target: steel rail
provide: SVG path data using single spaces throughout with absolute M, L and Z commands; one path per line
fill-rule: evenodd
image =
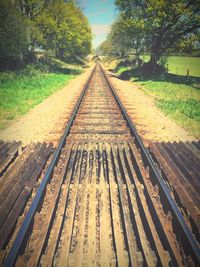
M 11 267 L 14 265 L 18 255 L 22 246 L 28 230 L 31 224 L 33 217 L 37 210 L 39 204 L 44 193 L 46 187 L 52 176 L 54 168 L 55 167 L 57 163 L 62 149 L 66 141 L 66 137 L 67 137 L 70 131 L 70 129 L 76 116 L 78 109 L 81 103 L 92 77 L 94 72 L 96 68 L 96 65 L 95 65 L 88 79 L 78 100 L 73 110 L 72 116 L 71 117 L 65 129 L 65 131 L 57 148 L 54 153 L 53 158 L 50 164 L 40 185 L 28 211 L 16 237 L 14 243 L 9 252 L 3 264 L 3 266 L 7 267 Z
M 183 235 L 184 239 L 189 246 L 190 248 L 190 253 L 192 253 L 195 263 L 198 266 L 200 266 L 200 248 L 192 233 L 186 223 L 177 205 L 172 197 L 168 188 L 166 184 L 159 173 L 149 153 L 145 147 L 139 135 L 138 134 L 136 129 L 132 121 L 129 117 L 121 101 L 118 96 L 107 75 L 103 69 L 101 65 L 100 66 L 106 80 L 107 81 L 115 99 L 124 117 L 127 122 L 133 136 L 135 137 L 135 141 L 137 146 L 140 150 L 144 161 L 149 168 L 151 174 L 154 178 L 159 187 L 164 195 L 173 214 L 180 227 L 179 229 Z
M 182 233 L 187 243 L 191 247 L 190 252 L 194 255 L 195 263 L 200 267 L 200 251 L 199 247 L 190 230 L 184 220 L 182 215 L 179 210 L 175 202 L 171 196 L 168 187 L 167 187 L 155 166 L 155 165 L 138 134 L 135 127 L 129 117 L 115 90 L 109 80 L 104 70 L 100 65 L 102 71 L 117 103 L 131 131 L 131 135 L 135 137 L 136 146 L 140 148 L 144 162 L 148 165 L 151 172 L 155 180 L 159 185 L 162 192 L 166 198 L 170 207 L 171 207 L 173 214 L 177 221 L 180 227 Z M 71 118 L 68 123 L 62 138 L 55 152 L 52 160 L 49 166 L 41 184 L 37 191 L 36 195 L 28 211 L 11 249 L 3 264 L 3 266 L 9 267 L 14 265 L 17 257 L 23 244 L 26 235 L 38 206 L 44 193 L 46 187 L 52 175 L 55 166 L 57 162 L 62 148 L 70 131 L 70 127 L 71 127 L 75 118 L 79 107 L 95 70 L 96 66 L 95 66 L 92 71 L 77 102 L 73 111 Z

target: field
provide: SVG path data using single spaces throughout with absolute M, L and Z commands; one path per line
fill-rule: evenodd
M 61 73 L 45 73 L 38 71 L 32 71 L 28 73 L 25 71 L 21 73 L 12 72 L 8 72 L 0 73 L 0 128 L 5 128 L 10 121 L 28 112 L 33 107 L 41 102 L 46 98 L 67 84 L 68 81 L 74 77 L 73 75 Z
M 162 59 L 166 62 L 166 67 L 168 63 L 168 72 L 171 73 L 178 75 L 186 75 L 187 73 L 188 68 L 189 70 L 189 75 L 191 76 L 200 77 L 200 57 L 196 57 L 178 56 L 170 56 Z M 143 57 L 141 57 L 146 63 L 149 59 L 149 56 L 147 55 Z
M 132 75 L 132 80 L 136 83 L 141 86 L 142 90 L 147 94 L 153 98 L 156 105 L 165 115 L 173 119 L 178 124 L 184 128 L 192 135 L 200 139 L 200 58 L 196 57 L 180 57 L 170 56 L 167 60 L 169 70 L 169 74 L 159 77 L 152 79 L 146 79 Z M 123 66 L 117 69 L 117 74 L 122 76 L 126 71 L 130 71 L 130 67 L 123 67 Z M 189 70 L 190 77 L 188 80 L 186 79 L 187 67 Z M 146 56 L 144 61 L 148 61 L 148 56 Z

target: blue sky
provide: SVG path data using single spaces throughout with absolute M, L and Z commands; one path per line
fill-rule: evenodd
M 94 34 L 93 41 L 93 48 L 95 48 L 105 40 L 106 38 L 107 33 L 109 32 L 110 26 L 112 24 L 116 17 L 116 12 L 114 2 L 114 0 L 85 0 L 84 3 L 84 8 L 83 12 L 87 17 L 92 28 L 93 36 Z

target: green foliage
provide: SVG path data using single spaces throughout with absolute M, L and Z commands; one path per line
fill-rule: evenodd
M 109 55 L 111 56 L 113 53 L 114 52 L 113 45 L 109 37 L 102 43 L 101 44 L 96 50 L 97 53 L 104 55 L 104 54 Z
M 170 0 L 147 0 L 143 1 L 131 0 L 115 0 L 115 3 L 120 12 L 120 15 L 125 17 L 128 22 L 127 28 L 127 36 L 137 36 L 142 31 L 142 39 L 145 50 L 151 54 L 150 62 L 153 70 L 161 56 L 166 53 L 169 49 L 173 47 L 182 39 L 189 34 L 197 34 L 200 27 L 200 8 L 199 1 L 193 1 L 185 0 L 181 1 L 177 0 L 172 1 Z M 134 34 L 132 31 L 134 28 Z
M 35 51 L 39 48 L 45 51 L 46 56 L 53 55 L 62 60 L 72 61 L 77 57 L 84 57 L 91 51 L 91 42 L 92 38 L 91 29 L 87 20 L 78 6 L 75 1 L 51 0 L 52 1 L 42 0 L 2 0 L 0 3 L 0 36 L 1 40 L 0 47 L 0 56 L 1 64 L 0 69 L 16 69 L 17 66 L 29 63 L 35 63 L 36 61 Z
M 43 0 L 15 0 L 15 5 L 18 10 L 19 10 L 22 15 L 28 19 L 33 20 L 41 11 L 47 1 Z
M 128 68 L 130 67 L 121 66 L 119 68 L 118 66 L 116 72 L 119 76 L 120 75 L 124 72 L 130 69 Z
M 128 18 L 123 14 L 121 14 L 112 25 L 111 28 L 110 32 L 107 37 L 107 40 L 102 43 L 98 49 L 98 52 L 105 54 L 114 55 L 119 55 L 121 58 L 131 52 L 134 52 L 138 57 L 143 49 L 143 30 L 142 32 L 143 25 L 139 24 L 132 20 Z
M 23 18 L 20 13 L 15 7 L 11 0 L 2 0 L 0 3 L 0 41 L 0 69 L 4 68 L 8 65 L 12 65 L 14 66 L 22 61 L 23 61 L 23 57 L 25 52 L 28 48 L 28 32 L 26 26 L 25 27 L 26 22 Z
M 60 0 L 56 0 L 58 1 L 53 1 L 47 5 L 40 14 L 36 17 L 35 22 L 41 34 L 37 36 L 37 44 L 41 47 L 48 51 L 54 51 L 55 55 L 62 60 L 66 60 L 68 61 L 72 60 L 78 56 L 83 57 L 87 55 L 90 51 L 91 47 L 91 41 L 92 39 L 91 30 L 87 20 L 80 9 L 76 7 L 72 0 L 66 3 Z
M 189 34 L 183 38 L 178 42 L 177 46 L 174 47 L 170 52 L 174 53 L 177 55 L 187 55 L 200 56 L 200 32 L 196 33 L 198 34 Z
M 109 35 L 110 41 L 112 45 L 112 49 L 113 47 L 117 53 L 122 57 L 128 52 L 130 46 L 131 48 L 132 44 L 132 40 L 131 38 L 127 38 L 127 29 L 129 26 L 128 22 L 125 17 L 121 16 L 120 15 L 116 21 L 115 21 L 111 27 L 111 30 Z

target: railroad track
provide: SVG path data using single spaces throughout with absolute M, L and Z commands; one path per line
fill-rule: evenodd
M 163 181 L 153 162 L 145 148 L 121 103 L 100 65 L 97 64 L 94 69 L 78 101 L 58 147 L 21 226 L 19 230 L 10 241 L 5 249 L 3 261 L 3 266 L 143 266 L 200 266 L 200 253 L 198 245 L 174 201 L 167 186 Z

